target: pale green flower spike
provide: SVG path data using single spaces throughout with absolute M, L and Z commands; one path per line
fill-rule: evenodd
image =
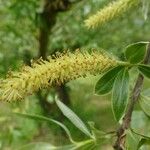
M 89 74 L 96 75 L 94 74 L 99 74 L 106 71 L 107 70 L 116 66 L 119 65 L 120 62 L 108 56 L 107 54 L 98 52 L 93 52 L 90 54 L 86 52 L 82 53 L 78 51 L 74 53 L 67 52 L 66 54 L 61 54 L 57 55 L 55 59 L 50 58 L 49 57 L 47 61 L 45 60 L 39 59 L 39 60 L 33 63 L 31 67 L 27 66 L 23 67 L 20 72 L 15 72 L 9 73 L 8 77 L 0 82 L 0 100 L 4 100 L 9 102 L 22 99 L 26 96 L 32 94 L 40 89 L 46 88 L 55 84 L 59 85 L 60 84 L 80 77 L 84 77 L 88 75 Z
M 124 13 L 133 6 L 137 4 L 138 4 L 139 0 L 117 0 L 119 1 L 115 1 L 109 4 L 105 7 L 99 11 L 94 15 L 90 16 L 86 21 L 85 19 L 85 26 L 89 28 L 96 28 L 97 26 L 101 26 L 114 18 L 118 16 L 119 16 Z

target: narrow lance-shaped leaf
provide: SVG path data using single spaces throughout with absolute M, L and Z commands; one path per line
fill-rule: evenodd
M 28 149 L 33 150 L 38 150 L 36 149 L 45 150 L 56 150 L 56 147 L 48 143 L 40 142 L 33 142 L 35 143 L 30 143 L 26 145 L 24 145 L 16 149 L 21 150 L 30 150 Z
M 64 130 L 68 136 L 70 141 L 73 143 L 74 143 L 74 140 L 73 140 L 71 135 L 70 132 L 67 127 L 60 122 L 53 119 L 48 118 L 40 115 L 31 114 L 19 113 L 13 113 L 15 114 L 22 117 L 29 118 L 27 119 L 32 119 L 40 121 L 46 121 L 50 123 L 54 123 L 58 125 L 63 129 L 64 129 Z
M 56 100 L 56 103 L 57 105 L 64 115 L 65 116 L 80 130 L 88 136 L 93 138 L 92 135 L 86 126 L 83 122 L 73 111 L 60 101 L 58 100 Z
M 69 145 L 57 146 L 57 147 L 52 145 L 48 143 L 40 142 L 33 142 L 26 145 L 23 145 L 23 146 L 17 149 L 18 150 L 76 150 L 78 148 L 77 145 L 73 144 Z
M 139 65 L 138 68 L 141 73 L 148 78 L 150 78 L 150 66 L 146 65 Z
M 95 89 L 95 93 L 99 95 L 108 94 L 106 93 L 110 92 L 113 86 L 115 79 L 116 75 L 123 67 L 124 66 L 119 66 L 117 67 L 116 67 L 112 69 L 106 73 L 100 78 L 96 84 Z
M 129 73 L 127 69 L 128 68 L 123 68 L 118 74 L 115 80 L 113 88 L 112 97 L 112 107 L 114 115 L 117 121 L 119 121 L 123 114 L 125 110 L 128 100 L 129 83 Z
M 125 52 L 125 56 L 128 61 L 133 64 L 135 64 L 141 62 L 143 60 L 146 53 L 147 46 L 149 42 L 137 42 L 139 43 L 135 43 L 130 45 L 126 47 Z

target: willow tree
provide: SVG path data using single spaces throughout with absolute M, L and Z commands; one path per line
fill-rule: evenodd
M 41 59 L 32 62 L 31 66 L 25 66 L 18 72 L 10 72 L 6 79 L 1 79 L 0 92 L 0 99 L 3 101 L 13 102 L 14 101 L 23 99 L 27 96 L 41 89 L 47 88 L 53 85 L 59 85 L 81 77 L 85 77 L 90 74 L 95 75 L 101 75 L 95 87 L 95 93 L 101 95 L 112 93 L 112 98 L 111 98 L 113 114 L 116 121 L 116 123 L 120 125 L 116 131 L 107 133 L 101 132 L 90 123 L 90 130 L 79 117 L 56 97 L 56 103 L 64 115 L 80 130 L 90 139 L 78 142 L 74 140 L 66 126 L 55 120 L 47 118 L 43 116 L 16 113 L 24 117 L 28 117 L 34 119 L 39 119 L 55 123 L 63 128 L 66 132 L 72 144 L 60 147 L 52 146 L 51 149 L 86 149 L 99 148 L 100 141 L 108 138 L 112 138 L 115 134 L 116 138 L 113 148 L 117 150 L 129 149 L 133 149 L 132 144 L 128 138 L 131 133 L 133 133 L 139 136 L 138 142 L 134 145 L 134 149 L 140 149 L 144 145 L 148 145 L 150 141 L 150 137 L 137 132 L 130 126 L 132 122 L 132 116 L 136 103 L 139 102 L 145 114 L 150 115 L 149 108 L 149 96 L 148 92 L 143 92 L 144 78 L 150 78 L 150 42 L 146 41 L 141 41 L 128 45 L 124 50 L 124 60 L 120 60 L 104 51 L 98 52 L 95 50 L 90 53 L 78 50 L 73 53 L 69 52 L 59 53 L 52 57 L 49 57 L 45 60 Z M 85 26 L 92 28 L 101 27 L 115 18 L 120 16 L 134 7 L 140 6 L 141 2 L 140 0 L 118 0 L 109 4 L 94 15 L 85 20 Z M 130 73 L 134 69 L 139 72 L 134 87 L 129 83 L 132 77 Z M 149 2 L 145 0 L 144 6 Z M 147 11 L 144 11 L 144 17 L 146 14 Z

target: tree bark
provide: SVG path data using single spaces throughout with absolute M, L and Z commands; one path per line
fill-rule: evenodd
M 69 0 L 54 0 L 56 1 L 45 0 L 45 4 L 43 10 L 43 12 L 39 14 L 40 20 L 40 26 L 39 43 L 39 57 L 41 57 L 44 59 L 46 59 L 48 47 L 49 40 L 49 36 L 53 27 L 56 23 L 56 17 L 59 12 L 67 11 L 69 9 L 71 2 L 70 4 Z M 57 92 L 59 97 L 65 104 L 70 105 L 70 99 L 68 93 L 64 84 L 60 86 L 55 88 Z M 42 95 L 41 91 L 39 91 L 38 94 L 38 96 L 40 100 L 41 107 L 42 107 L 45 114 L 50 114 L 51 110 L 50 109 L 52 108 L 52 104 L 48 103 L 46 99 L 46 96 L 48 95 Z

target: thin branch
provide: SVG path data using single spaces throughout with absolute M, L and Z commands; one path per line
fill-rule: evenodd
M 125 131 L 130 127 L 131 119 L 134 108 L 135 105 L 139 98 L 140 94 L 143 84 L 144 78 L 142 74 L 139 74 L 135 85 L 132 92 L 130 99 L 131 100 L 127 108 L 127 110 L 123 119 L 123 122 L 117 131 L 117 139 L 115 143 L 114 148 L 116 150 L 123 150 L 124 148 L 124 143 L 126 134 Z M 143 62 L 144 64 L 148 64 L 150 61 L 150 43 L 148 44 L 147 53 Z

